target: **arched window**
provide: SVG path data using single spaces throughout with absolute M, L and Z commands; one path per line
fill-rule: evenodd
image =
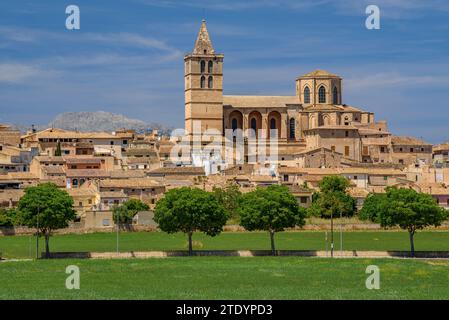
M 211 89 L 213 88 L 213 77 L 210 76 L 208 79 L 208 88 Z
M 294 118 L 290 118 L 289 123 L 289 138 L 291 139 L 295 139 L 295 120 Z
M 271 118 L 270 123 L 270 129 L 277 129 L 276 126 L 276 120 L 275 118 Z
M 308 103 L 306 104 L 310 103 L 310 89 L 307 87 L 305 87 L 304 90 L 304 103 Z
M 256 118 L 252 118 L 251 121 L 251 130 L 252 128 L 255 132 L 257 129 L 257 122 Z
M 318 93 L 319 103 L 326 103 L 326 91 L 324 87 L 325 86 L 320 86 Z
M 201 88 L 205 88 L 205 78 L 206 77 L 202 76 L 200 82 L 200 86 Z
M 208 73 L 213 73 L 213 63 L 214 62 L 210 61 L 208 63 Z
M 334 87 L 333 92 L 333 104 L 338 104 L 338 92 L 337 87 Z
M 238 127 L 238 122 L 236 118 L 233 118 L 232 121 L 232 125 L 231 123 L 232 129 L 234 132 Z
M 205 62 L 203 59 L 200 63 L 201 74 L 202 73 L 206 72 L 205 71 Z

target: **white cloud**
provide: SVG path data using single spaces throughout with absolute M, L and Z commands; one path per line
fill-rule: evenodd
M 449 11 L 449 3 L 445 0 L 347 0 L 266 0 L 248 0 L 244 1 L 230 0 L 225 1 L 219 0 L 196 0 L 186 1 L 166 0 L 162 1 L 158 0 L 135 0 L 138 2 L 146 5 L 158 7 L 173 8 L 182 6 L 215 11 L 242 11 L 250 9 L 278 9 L 301 10 L 303 11 L 318 7 L 326 6 L 331 6 L 337 9 L 337 13 L 343 15 L 350 15 L 359 14 L 364 15 L 366 6 L 373 4 L 380 7 L 384 17 L 397 19 L 410 17 L 412 13 L 419 13 L 423 10 L 438 11 Z
M 13 64 L 0 64 L 0 82 L 13 83 L 20 83 L 30 78 L 35 76 L 41 72 L 40 68 L 30 65 L 11 63 Z
M 372 88 L 396 86 L 404 86 L 408 87 L 421 85 L 428 86 L 449 85 L 449 76 L 433 75 L 406 75 L 395 72 L 383 72 L 379 73 L 375 73 L 364 76 L 358 76 L 347 78 L 345 81 L 347 88 L 351 90 L 366 88 Z

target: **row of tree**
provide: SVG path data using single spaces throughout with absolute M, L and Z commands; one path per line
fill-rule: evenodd
M 249 231 L 259 230 L 269 232 L 272 254 L 276 255 L 275 233 L 290 228 L 304 226 L 306 217 L 312 215 L 331 219 L 331 226 L 334 217 L 350 216 L 356 211 L 355 200 L 348 195 L 349 180 L 339 176 L 327 176 L 320 183 L 320 192 L 314 193 L 312 204 L 308 209 L 299 206 L 296 198 L 292 195 L 287 187 L 280 185 L 274 185 L 264 188 L 256 188 L 254 191 L 242 194 L 237 184 L 230 184 L 223 188 L 215 188 L 210 192 L 197 188 L 184 187 L 170 190 L 156 205 L 154 218 L 162 231 L 169 233 L 184 232 L 188 238 L 189 254 L 193 253 L 192 238 L 194 232 L 202 232 L 210 236 L 215 236 L 221 233 L 226 223 L 231 219 Z M 419 193 L 411 189 L 386 188 L 386 194 L 373 194 L 368 196 L 360 213 L 360 218 L 378 223 L 383 227 L 399 227 L 408 231 L 412 255 L 414 255 L 414 236 L 417 230 L 430 226 L 438 226 L 449 217 L 447 211 L 440 207 L 430 195 Z M 0 226 L 22 225 L 37 229 L 38 235 L 45 238 L 46 255 L 49 255 L 49 240 L 53 230 L 67 227 L 76 216 L 73 206 L 73 200 L 67 192 L 50 183 L 27 188 L 16 209 L 0 212 Z M 150 209 L 147 205 L 138 200 L 132 199 L 113 209 L 114 221 L 120 225 L 130 224 L 136 213 Z
M 343 217 L 352 216 L 356 211 L 356 201 L 348 194 L 349 180 L 339 176 L 329 176 L 322 179 L 319 186 L 321 191 L 313 194 L 313 200 L 311 206 L 307 209 L 301 208 L 287 187 L 279 185 L 273 185 L 266 188 L 260 188 L 245 194 L 240 193 L 238 186 L 229 184 L 226 188 L 216 188 L 210 193 L 199 189 L 183 188 L 170 190 L 164 198 L 157 203 L 155 213 L 155 219 L 161 230 L 169 233 L 182 232 L 188 234 L 189 254 L 192 254 L 192 234 L 196 231 L 200 231 L 212 236 L 219 235 L 229 218 L 235 219 L 243 227 L 249 231 L 259 230 L 268 232 L 270 236 L 272 255 L 276 255 L 275 242 L 275 233 L 290 228 L 304 226 L 306 216 L 317 216 L 331 219 L 331 230 L 334 217 Z M 417 231 L 429 226 L 438 226 L 449 217 L 448 211 L 438 205 L 436 201 L 431 195 L 419 193 L 412 189 L 400 189 L 393 187 L 388 187 L 385 194 L 369 194 L 360 213 L 360 219 L 379 223 L 383 228 L 396 227 L 409 231 L 411 257 L 415 255 L 414 242 L 414 236 Z
M 221 233 L 225 225 L 230 217 L 237 217 L 240 223 L 247 231 L 260 230 L 270 232 L 272 254 L 276 253 L 274 236 L 276 232 L 283 231 L 287 228 L 304 225 L 306 213 L 304 208 L 300 207 L 296 199 L 289 191 L 287 187 L 279 185 L 273 185 L 266 188 L 258 188 L 254 191 L 242 195 L 234 186 L 228 186 L 226 190 L 214 189 L 213 193 L 196 188 L 184 187 L 168 191 L 162 199 L 158 201 L 156 205 L 154 218 L 162 231 L 169 233 L 184 232 L 188 237 L 189 255 L 192 255 L 192 236 L 194 232 L 199 231 L 211 236 L 215 236 Z

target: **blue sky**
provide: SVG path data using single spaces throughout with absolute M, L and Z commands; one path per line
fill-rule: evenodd
M 318 68 L 336 73 L 344 78 L 344 103 L 375 112 L 377 120 L 388 119 L 390 131 L 400 135 L 414 135 L 435 143 L 449 139 L 449 2 L 445 0 L 348 0 L 342 1 L 320 0 L 188 1 L 154 0 L 73 0 L 69 2 L 57 0 L 23 1 L 18 0 L 0 2 L 0 122 L 29 125 L 46 123 L 59 113 L 70 111 L 110 111 L 150 122 L 154 121 L 177 127 L 183 127 L 184 108 L 183 85 L 183 55 L 191 51 L 203 16 L 207 19 L 208 28 L 216 51 L 225 54 L 224 75 L 224 94 L 293 95 L 295 77 Z M 81 29 L 69 31 L 65 27 L 65 7 L 71 4 L 79 5 L 81 13 Z M 368 4 L 377 4 L 381 11 L 381 30 L 365 29 L 365 9 Z

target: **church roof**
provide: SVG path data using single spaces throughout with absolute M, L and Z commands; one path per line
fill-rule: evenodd
M 352 112 L 363 112 L 362 110 L 355 107 L 350 106 L 346 105 L 342 105 L 324 104 L 312 104 L 304 107 L 305 110 L 310 111 L 331 111 Z
M 212 43 L 210 39 L 205 20 L 202 20 L 202 23 L 195 44 L 193 52 L 193 54 L 201 55 L 206 53 L 207 54 L 214 54 L 215 52 Z
M 324 70 L 318 69 L 304 75 L 298 78 L 341 78 L 337 75 Z
M 266 108 L 285 107 L 288 105 L 300 105 L 299 100 L 297 96 L 223 96 L 223 102 L 224 106 L 229 105 L 236 108 Z

